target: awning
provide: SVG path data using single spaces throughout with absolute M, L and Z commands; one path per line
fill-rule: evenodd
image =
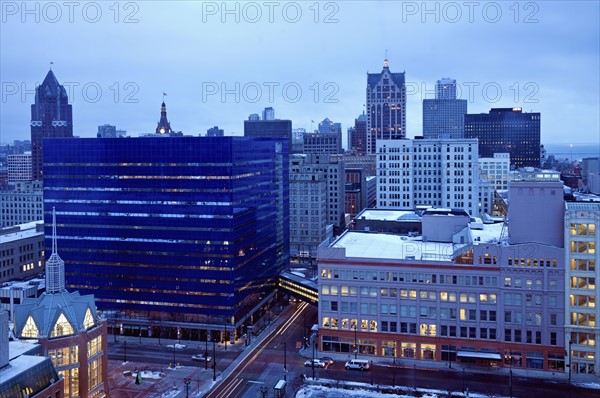
M 501 359 L 501 355 L 496 353 L 478 352 L 464 351 L 457 351 L 457 357 L 475 358 L 486 359 L 499 360 Z

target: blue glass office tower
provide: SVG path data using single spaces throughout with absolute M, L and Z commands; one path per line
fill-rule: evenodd
M 65 266 L 67 287 L 84 294 L 94 294 L 98 307 L 148 319 L 223 324 L 223 317 L 231 317 L 234 326 L 253 309 L 261 298 L 273 291 L 277 276 L 289 260 L 288 139 L 249 137 L 173 137 L 157 136 L 134 138 L 95 138 L 49 139 L 44 141 L 44 206 L 47 242 L 49 246 L 52 207 L 56 207 L 58 240 Z

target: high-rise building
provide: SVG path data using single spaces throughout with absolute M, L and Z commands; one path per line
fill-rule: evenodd
M 0 278 L 1 283 L 13 280 L 26 280 L 43 274 L 45 258 L 44 253 L 44 226 L 42 221 L 16 225 L 8 228 L 0 229 L 0 263 L 1 265 Z
M 479 192 L 477 139 L 417 139 L 415 140 L 380 140 L 377 144 L 377 172 L 378 176 L 377 191 L 377 207 L 412 210 L 420 206 L 428 206 L 465 209 L 472 217 L 479 214 L 478 198 Z
M 51 254 L 46 262 L 46 291 L 38 298 L 27 298 L 20 304 L 15 306 L 15 335 L 22 339 L 36 339 L 43 348 L 44 354 L 50 358 L 58 373 L 64 380 L 64 397 L 99 398 L 108 396 L 108 362 L 106 321 L 98 316 L 94 295 L 80 295 L 78 291 L 68 292 L 65 288 L 65 276 L 64 261 L 58 256 L 55 212 L 52 210 L 52 223 L 46 226 L 52 226 L 51 245 Z M 46 147 L 43 153 L 48 153 Z
M 348 129 L 348 149 L 350 153 L 355 154 L 361 156 L 366 154 L 367 140 L 367 117 L 364 112 L 356 118 L 354 126 Z
M 456 81 L 448 78 L 443 78 L 442 80 L 438 80 L 436 86 L 436 99 L 423 99 L 423 138 L 464 138 L 464 118 L 467 111 L 467 99 L 456 99 Z
M 337 235 L 342 232 L 345 227 L 345 220 L 344 216 L 345 204 L 344 191 L 345 193 L 344 170 L 344 165 L 343 160 L 339 160 L 334 156 L 327 154 L 316 154 L 307 154 L 307 163 L 312 165 L 315 170 L 323 172 L 324 177 L 327 184 L 327 223 L 334 225 L 334 234 Z
M 290 157 L 290 255 L 296 257 L 316 257 L 318 247 L 327 237 L 327 219 L 327 183 L 323 171 L 318 170 L 314 164 L 307 163 L 307 155 L 297 154 Z
M 26 152 L 22 154 L 14 154 L 8 155 L 7 159 L 8 165 L 8 183 L 24 182 L 32 180 L 32 156 L 31 152 Z
M 479 207 L 480 213 L 486 213 L 491 215 L 493 212 L 493 203 L 494 193 L 499 190 L 507 190 L 508 186 L 510 167 L 510 157 L 508 153 L 497 153 L 491 158 L 479 157 Z
M 99 126 L 98 125 L 97 137 L 100 138 L 108 138 L 125 137 L 127 133 L 125 130 L 118 130 L 115 126 L 107 124 Z
M 207 132 L 206 136 L 209 137 L 223 137 L 224 135 L 224 131 L 223 129 L 219 129 L 218 126 L 214 126 L 214 127 L 208 129 Z
M 18 182 L 9 189 L 0 190 L 0 228 L 37 221 L 43 219 L 43 183 L 39 180 Z
M 270 107 L 266 107 L 262 112 L 262 120 L 264 121 L 271 120 L 275 120 L 275 113 L 274 108 Z
M 456 80 L 448 78 L 443 78 L 436 82 L 435 97 L 437 99 L 457 99 L 456 88 Z
M 600 325 L 598 321 L 600 317 L 600 306 L 596 305 L 600 300 L 598 289 L 598 282 L 600 278 L 600 225 L 600 203 L 589 203 L 567 202 L 564 223 L 564 235 L 566 260 L 565 295 L 564 299 L 566 308 L 565 320 L 566 324 L 564 337 L 567 344 L 567 360 L 571 365 L 571 371 L 575 374 L 589 374 L 600 377 Z
M 264 297 L 272 293 L 278 274 L 289 261 L 288 140 L 282 139 L 239 137 L 171 137 L 154 136 L 124 139 L 96 139 L 48 140 L 44 153 L 46 179 L 43 185 L 46 216 L 50 207 L 55 206 L 63 226 L 60 233 L 68 285 L 84 293 L 94 293 L 99 308 L 134 315 L 135 326 L 153 330 L 153 336 L 160 336 L 160 325 L 181 328 L 182 337 L 201 331 L 204 340 L 208 331 L 222 331 L 224 322 L 230 325 L 231 339 L 240 336 L 241 326 Z M 70 173 L 76 173 L 82 178 L 64 179 Z
M 31 105 L 31 133 L 32 155 L 32 171 L 33 179 L 42 179 L 42 162 L 43 138 L 73 137 L 72 107 L 68 102 L 68 98 L 67 93 L 64 87 L 60 84 L 51 69 L 47 74 L 42 84 L 36 88 L 35 103 Z
M 376 144 L 378 140 L 389 140 L 402 139 L 406 137 L 406 98 L 405 73 L 392 73 L 389 69 L 388 60 L 385 58 L 383 69 L 380 73 L 367 74 L 366 104 L 367 112 L 367 143 L 366 150 L 368 154 L 372 154 L 376 153 Z
M 521 108 L 492 108 L 489 113 L 473 114 L 465 114 L 465 138 L 477 138 L 479 142 L 479 154 L 483 157 L 493 157 L 493 153 L 510 153 L 511 164 L 517 167 L 540 167 L 540 143 L 541 135 L 540 124 L 541 120 L 540 113 L 524 113 Z
M 522 214 L 532 209 L 541 214 L 546 208 L 548 217 L 541 219 L 536 217 L 537 229 L 552 229 L 540 240 L 510 244 L 504 223 L 475 226 L 469 224 L 470 218 L 463 209 L 429 209 L 422 213 L 422 234 L 416 226 L 407 233 L 395 234 L 388 232 L 348 230 L 327 247 L 320 246 L 318 259 L 319 317 L 318 350 L 323 353 L 341 353 L 385 361 L 403 359 L 466 364 L 473 367 L 487 369 L 492 366 L 559 373 L 566 379 L 565 349 L 572 343 L 573 362 L 585 373 L 598 372 L 598 326 L 594 321 L 600 315 L 592 297 L 597 289 L 598 268 L 593 267 L 599 259 L 592 243 L 598 244 L 598 233 L 590 234 L 589 224 L 598 222 L 598 213 L 578 214 L 578 226 L 568 226 L 565 234 L 570 236 L 581 260 L 570 267 L 581 267 L 572 278 L 566 277 L 564 247 L 553 245 L 555 232 L 563 232 L 563 214 L 557 214 L 554 201 L 547 202 L 552 190 L 535 186 L 540 181 L 532 181 L 528 184 L 536 193 L 529 197 L 529 187 L 523 190 L 525 200 L 510 201 L 510 206 L 525 206 L 514 214 Z M 508 223 L 508 236 L 525 236 L 530 227 L 525 220 L 521 224 Z M 419 217 L 388 210 L 389 220 L 419 223 Z M 520 185 L 510 186 L 510 195 L 519 195 Z M 565 297 L 565 284 L 571 284 L 572 295 Z M 571 333 L 564 335 L 565 323 L 571 323 Z M 564 316 L 566 305 L 574 309 L 569 317 Z M 332 305 L 341 295 L 344 299 L 340 307 Z M 561 198 L 562 189 L 555 189 L 556 198 Z
M 274 120 L 256 120 L 250 119 L 245 121 L 244 122 L 244 136 L 249 137 L 259 137 L 282 138 L 288 138 L 288 148 L 292 147 L 292 120 L 282 120 L 278 119 Z
M 311 133 L 303 134 L 303 149 L 304 153 L 319 153 L 338 154 L 343 152 L 342 145 L 342 132 L 341 123 L 335 123 L 326 118 L 321 122 L 319 123 L 317 132 Z

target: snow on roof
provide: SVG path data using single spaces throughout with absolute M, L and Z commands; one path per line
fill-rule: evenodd
M 9 233 L 0 235 L 0 243 L 7 243 L 22 239 L 44 234 L 44 231 L 37 231 L 36 226 L 38 224 L 43 224 L 42 220 L 19 225 L 17 226 L 21 229 L 14 232 Z
M 355 218 L 370 220 L 395 221 L 397 221 L 401 217 L 409 215 L 414 214 L 414 211 L 390 210 L 366 209 Z
M 379 233 L 367 233 L 355 231 L 348 231 L 333 243 L 332 247 L 344 247 L 346 250 L 346 257 L 409 260 L 452 261 L 452 256 L 454 249 L 453 243 L 426 242 L 422 242 L 421 237 L 415 238 L 403 236 Z
M 466 245 L 438 242 L 423 242 L 421 236 L 417 237 L 402 236 L 392 234 L 357 231 L 347 231 L 332 243 L 331 247 L 346 248 L 346 257 L 399 260 L 411 260 L 434 261 L 453 262 L 453 255 L 456 249 Z M 503 223 L 483 225 L 483 229 L 470 231 L 475 241 L 474 244 L 500 242 Z

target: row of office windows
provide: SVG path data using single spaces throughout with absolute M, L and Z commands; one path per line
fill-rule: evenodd
M 450 274 L 408 273 L 383 271 L 365 271 L 322 268 L 320 274 L 321 279 L 358 280 L 389 282 L 422 283 L 433 284 L 471 286 L 486 286 L 497 287 L 497 282 L 498 278 L 494 276 L 469 276 Z

